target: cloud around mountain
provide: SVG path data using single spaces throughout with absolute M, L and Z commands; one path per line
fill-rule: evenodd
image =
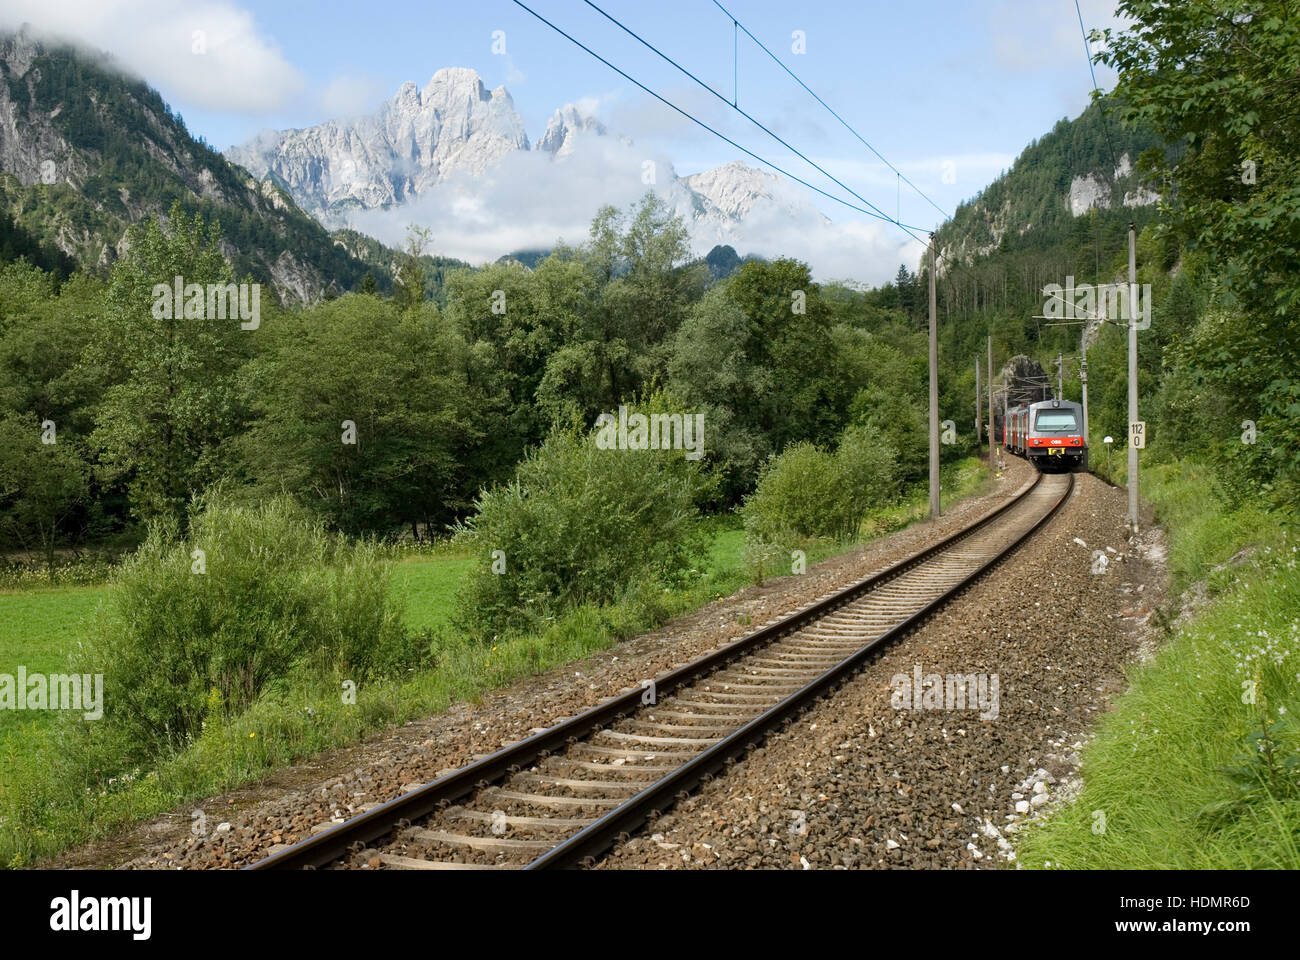
M 552 248 L 559 240 L 575 245 L 587 239 L 591 219 L 603 203 L 626 209 L 651 188 L 642 182 L 642 158 L 606 138 L 588 137 L 590 141 L 558 163 L 535 151 L 511 153 L 481 177 L 459 173 L 402 206 L 353 211 L 348 217 L 355 228 L 393 245 L 400 245 L 409 223 L 432 227 L 434 251 L 478 264 L 516 250 Z M 686 221 L 695 252 L 701 255 L 720 243 L 765 257 L 789 256 L 809 262 L 819 280 L 849 279 L 876 284 L 892 279 L 900 262 L 915 268 L 923 249 L 891 225 L 854 220 L 828 221 L 812 206 L 787 208 L 775 203 L 756 204 L 743 218 L 730 222 L 692 213 L 693 199 L 678 181 L 654 184 L 653 188 Z M 652 158 L 660 171 L 670 168 L 666 157 Z
M 328 226 L 348 225 L 392 244 L 400 244 L 410 223 L 430 227 L 436 252 L 480 264 L 519 249 L 549 248 L 561 240 L 573 244 L 586 240 L 591 219 L 603 204 L 626 208 L 652 188 L 684 220 L 699 255 L 720 242 L 764 257 L 789 256 L 808 261 L 819 279 L 847 278 L 876 283 L 892 278 L 899 263 L 916 263 L 921 247 L 892 225 L 846 217 L 830 220 L 811 202 L 806 188 L 737 161 L 687 177 L 678 177 L 670 158 L 610 134 L 592 112 L 593 103 L 568 104 L 556 111 L 535 144 L 531 144 L 505 87 L 488 91 L 472 69 L 449 68 L 438 71 L 422 90 L 409 83 L 371 115 L 353 120 L 336 120 L 301 130 L 269 132 L 227 153 L 259 177 L 271 176 L 286 187 L 300 204 Z
M 79 43 L 91 50 L 110 49 L 119 63 L 167 93 L 201 107 L 255 115 L 269 113 L 283 106 L 304 89 L 305 81 L 299 70 L 286 60 L 277 45 L 261 31 L 251 13 L 223 0 L 189 0 L 182 4 L 169 0 L 7 0 L 0 7 L 0 29 L 17 29 L 26 22 L 39 26 L 39 33 Z

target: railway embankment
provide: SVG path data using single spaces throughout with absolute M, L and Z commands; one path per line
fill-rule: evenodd
M 1233 506 L 1218 494 L 1208 469 L 1185 460 L 1144 469 L 1142 492 L 1167 532 L 1172 591 L 1147 626 L 1140 658 L 1128 671 L 1127 688 L 1082 752 L 1082 775 L 1074 802 L 1049 807 L 1017 843 L 1020 864 L 1041 868 L 1300 868 L 1300 544 L 1294 522 L 1247 502 Z
M 1006 500 L 1032 480 L 1033 470 L 1014 458 L 988 491 L 949 505 L 939 523 L 919 523 L 809 567 L 805 574 L 766 580 L 765 585 L 748 587 L 631 640 L 610 646 L 570 663 L 521 678 L 429 717 L 394 726 L 356 746 L 325 752 L 228 792 L 194 800 L 102 841 L 67 851 L 50 865 L 78 867 L 232 867 L 247 864 L 278 847 L 396 796 L 412 785 L 424 783 L 626 689 L 689 661 L 753 630 L 755 626 L 809 603 L 943 538 Z M 199 811 L 204 831 L 195 830 Z
M 1113 698 L 1124 689 L 1126 668 L 1138 655 L 1147 625 L 1163 600 L 1164 573 L 1159 531 L 1130 544 L 1124 530 L 1125 494 L 1089 475 L 1078 475 L 1075 493 L 1048 525 L 923 627 L 895 644 L 839 692 L 815 706 L 757 750 L 727 778 L 716 780 L 602 862 L 602 868 L 775 868 L 779 869 L 964 868 L 991 866 L 1014 854 L 1015 829 L 1033 812 L 1073 788 L 1079 749 Z M 948 696 L 955 678 L 973 678 L 998 694 L 996 709 Z

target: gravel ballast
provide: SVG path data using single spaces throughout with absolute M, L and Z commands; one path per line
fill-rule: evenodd
M 1021 549 L 917 631 L 899 641 L 837 692 L 819 702 L 740 763 L 603 860 L 598 868 L 970 868 L 1014 861 L 1014 829 L 1077 791 L 1077 752 L 1109 696 L 1121 689 L 1124 665 L 1134 658 L 1162 584 L 1160 532 L 1148 533 L 1130 545 L 1124 528 L 1125 494 L 1088 475 L 1078 475 L 1075 492 L 1055 518 Z M 997 716 L 981 719 L 979 709 L 948 709 L 942 704 L 904 700 L 898 677 L 912 678 L 927 675 L 975 675 L 998 680 Z
M 888 675 L 896 671 L 881 660 L 836 695 L 842 730 L 815 719 L 828 705 L 814 707 L 746 761 L 605 861 L 605 867 L 710 866 L 948 865 L 979 862 L 963 843 L 954 861 L 946 844 L 968 836 L 973 813 L 984 811 L 999 825 L 997 803 L 1011 809 L 1010 789 L 1043 766 L 1054 777 L 1045 735 L 1029 746 L 1018 733 L 1034 730 L 1044 709 L 1054 729 L 1082 729 L 1106 691 L 1087 689 L 1093 700 L 1076 702 L 1060 691 L 1055 705 L 1032 710 L 1015 699 L 1036 688 L 1020 668 L 1045 670 L 1055 642 L 1023 635 L 1036 618 L 1086 608 L 1072 655 L 1085 666 L 1081 645 L 1096 632 L 1109 679 L 1132 645 L 1132 627 L 1088 599 L 1120 602 L 1120 575 L 1135 569 L 1132 559 L 1092 576 L 1090 552 L 1073 543 L 1071 558 L 1085 557 L 1082 581 L 1060 569 L 1049 593 L 1056 601 L 1005 625 L 957 613 L 989 586 L 981 583 L 925 627 L 924 670 L 1002 671 L 1002 715 L 985 725 L 971 714 L 907 713 L 905 719 L 889 708 Z M 811 568 L 807 574 L 747 589 L 636 639 L 490 694 L 479 704 L 460 704 L 440 715 L 390 730 L 357 747 L 330 752 L 230 794 L 191 803 L 111 840 L 68 852 L 50 867 L 225 868 L 241 866 L 421 783 L 746 634 L 754 625 L 788 612 L 916 551 L 995 507 L 1033 478 L 1030 467 L 1013 458 L 993 493 L 955 505 L 937 524 L 922 524 Z M 1045 533 L 1055 540 L 1100 538 L 1122 554 L 1127 548 L 1119 521 L 1123 494 L 1082 475 L 1078 491 Z M 967 815 L 916 801 L 904 803 L 926 780 L 921 769 L 955 772 L 958 781 L 979 779 L 978 789 L 943 785 Z M 936 737 L 936 745 L 1002 743 L 969 755 L 935 748 L 929 760 L 900 764 L 895 748 L 923 747 Z M 1052 680 L 1067 687 L 1094 671 L 1066 660 Z M 977 636 L 1013 633 L 1002 643 L 962 647 L 960 622 Z M 985 752 L 1012 772 L 988 777 L 979 765 Z M 915 658 L 918 635 L 884 655 Z M 193 810 L 202 810 L 210 829 L 202 836 L 192 834 Z M 872 799 L 892 776 L 894 800 L 882 804 Z M 1036 543 L 1009 560 L 1000 571 L 1028 561 Z M 932 856 L 917 860 L 897 852 L 918 844 Z M 799 821 L 790 811 L 804 811 L 802 834 L 787 831 Z M 918 840 L 921 822 L 943 827 Z M 989 859 L 998 847 L 987 836 L 981 856 Z M 785 746 L 808 750 L 784 761 Z M 1054 645 L 1071 647 L 1068 632 Z M 812 789 L 825 772 L 825 786 Z

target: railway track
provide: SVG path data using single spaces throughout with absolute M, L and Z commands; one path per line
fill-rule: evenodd
M 249 869 L 310 868 L 361 862 L 396 869 L 536 869 L 573 866 L 598 855 L 754 748 L 768 731 L 792 718 L 804 705 L 847 680 L 878 648 L 909 631 L 1006 556 L 1055 513 L 1073 489 L 1073 475 L 1043 475 L 1013 500 L 939 543 L 671 672 L 251 865 Z

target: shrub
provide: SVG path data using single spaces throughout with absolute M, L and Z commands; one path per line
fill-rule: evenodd
M 891 439 L 873 425 L 852 425 L 844 431 L 833 454 L 807 443 L 794 444 L 767 464 L 756 488 L 743 508 L 747 533 L 751 539 L 780 543 L 815 537 L 848 539 L 856 535 L 862 520 L 869 510 L 891 502 L 899 495 L 898 456 Z
M 836 466 L 843 482 L 848 503 L 849 528 L 845 531 L 848 536 L 855 535 L 862 520 L 869 510 L 894 502 L 900 492 L 900 482 L 897 450 L 883 432 L 873 426 L 854 425 L 847 428 L 841 436 L 835 456 Z
M 741 509 L 746 533 L 744 560 L 762 582 L 765 571 L 777 570 L 788 564 L 788 551 L 811 538 L 850 540 L 857 535 L 867 512 L 896 500 L 899 492 L 898 456 L 890 440 L 873 425 L 852 425 L 844 431 L 834 454 L 807 443 L 794 444 L 769 462 L 760 475 L 758 485 Z
M 252 505 L 225 503 L 216 492 L 192 516 L 189 542 L 177 541 L 175 521 L 155 522 L 137 553 L 122 565 L 86 645 L 77 653 L 78 671 L 105 675 L 104 716 L 92 732 L 120 744 L 129 759 L 149 759 L 188 745 L 209 721 L 220 722 L 248 708 L 268 686 L 283 683 L 294 668 L 340 669 L 357 680 L 419 657 L 388 595 L 388 570 L 379 547 L 372 543 L 349 544 L 326 535 L 322 525 L 283 497 Z
M 841 471 L 833 455 L 809 443 L 791 444 L 783 453 L 769 461 L 761 473 L 757 487 L 742 507 L 748 541 L 784 544 L 802 538 L 838 536 L 847 525 L 849 505 Z
M 895 451 L 898 462 L 899 480 L 903 482 L 925 478 L 928 470 L 928 414 L 924 405 L 908 394 L 890 393 L 878 386 L 861 391 L 854 399 L 851 412 L 854 422 L 867 424 L 887 441 L 890 448 Z
M 476 514 L 459 533 L 483 561 L 475 567 L 458 597 L 456 623 L 472 635 L 482 638 L 497 633 L 544 627 L 544 621 L 585 603 L 609 603 L 646 584 L 676 585 L 702 565 L 706 547 L 699 528 L 697 502 L 708 491 L 697 461 L 685 460 L 683 451 L 599 449 L 595 432 L 555 428 L 540 448 L 526 456 L 511 483 L 482 492 Z

